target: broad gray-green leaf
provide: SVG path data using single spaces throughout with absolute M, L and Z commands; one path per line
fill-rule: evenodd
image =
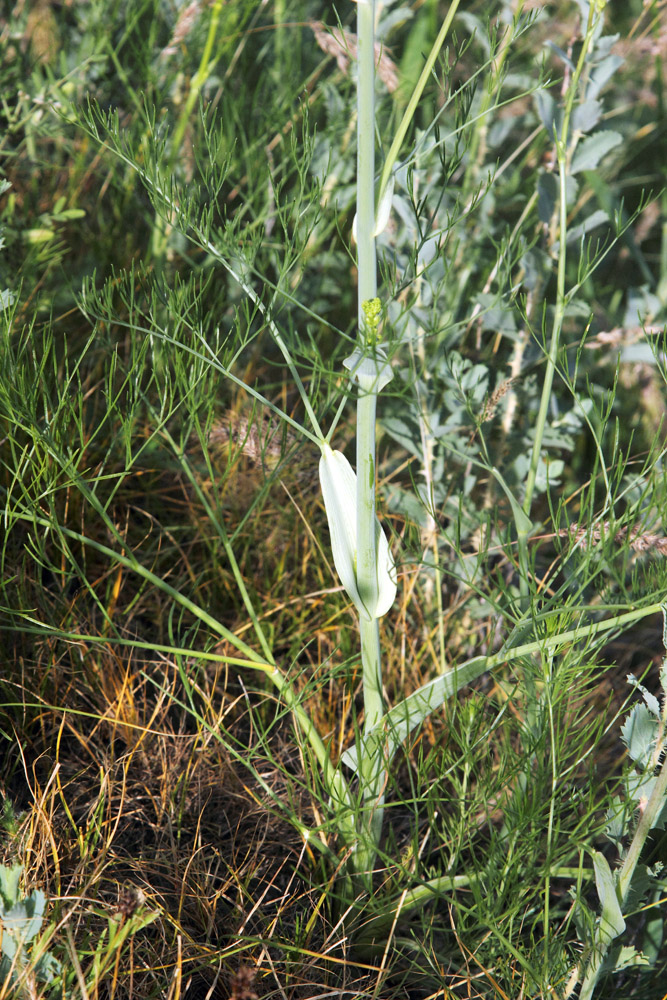
M 416 423 L 408 422 L 410 419 L 409 414 L 407 420 L 401 418 L 390 416 L 383 419 L 382 424 L 383 428 L 394 440 L 411 454 L 418 458 L 422 459 L 422 451 L 419 428 Z
M 571 71 L 575 71 L 575 66 L 570 57 L 561 47 L 557 45 L 551 40 L 546 40 L 545 46 L 551 49 L 563 62 Z
M 617 937 L 624 931 L 626 926 L 620 906 L 616 889 L 616 883 L 607 860 L 600 852 L 594 851 L 592 855 L 597 890 L 599 899 L 601 904 L 600 931 L 602 942 L 606 944 Z
M 599 62 L 590 72 L 587 89 L 587 94 L 593 97 L 597 95 L 616 71 L 624 62 L 623 58 L 617 55 L 612 54 Z M 613 42 L 620 36 L 608 36 Z
M 596 227 L 609 224 L 609 215 L 604 209 L 599 209 L 594 211 L 581 223 L 567 230 L 567 235 L 566 244 L 571 245 L 580 242 L 582 238 L 591 233 Z
M 558 177 L 554 174 L 545 172 L 539 175 L 537 184 L 538 196 L 538 213 L 541 221 L 548 224 L 551 220 L 560 200 L 560 187 Z M 566 201 L 568 205 L 573 203 L 577 192 L 577 181 L 569 174 L 566 179 Z
M 656 779 L 649 769 L 640 773 L 633 769 L 626 777 L 626 793 L 629 799 L 638 804 L 647 802 L 653 793 L 655 787 Z
M 562 118 L 563 114 L 562 109 L 556 102 L 552 96 L 545 90 L 538 90 L 535 95 L 535 100 L 538 114 L 546 131 L 551 139 L 560 135 L 562 127 Z
M 11 934 L 18 940 L 29 943 L 39 932 L 43 919 L 46 902 L 46 898 L 43 892 L 36 890 L 27 898 L 17 903 L 7 912 L 2 915 L 2 923 L 5 933 Z
M 612 131 L 598 131 L 582 140 L 579 144 L 574 155 L 571 166 L 571 171 L 573 175 L 585 170 L 592 170 L 597 168 L 604 157 L 613 149 L 622 143 L 623 139 L 619 133 Z
M 646 966 L 650 965 L 649 959 L 642 953 L 632 946 L 623 946 L 615 960 L 612 971 L 617 972 L 625 968 L 634 967 Z
M 660 703 L 658 699 L 641 684 L 633 674 L 628 674 L 627 679 L 628 683 L 637 689 L 642 695 L 647 708 L 658 720 L 661 714 Z
M 9 910 L 18 901 L 19 895 L 19 882 L 21 874 L 23 870 L 23 866 L 19 864 L 11 867 L 0 865 L 0 895 L 1 899 L 0 910 L 0 916 L 4 910 Z
M 583 102 L 574 109 L 572 123 L 572 128 L 576 132 L 588 133 L 597 125 L 601 117 L 602 111 L 602 105 L 596 100 L 590 99 Z
M 649 710 L 645 704 L 639 704 L 634 706 L 621 728 L 621 737 L 627 748 L 631 758 L 642 769 L 647 766 L 653 753 L 657 731 L 657 721 L 655 717 Z
M 393 379 L 393 371 L 387 359 L 387 355 L 381 347 L 375 347 L 374 356 L 363 352 L 356 347 L 351 355 L 344 359 L 343 363 L 364 392 L 379 392 Z

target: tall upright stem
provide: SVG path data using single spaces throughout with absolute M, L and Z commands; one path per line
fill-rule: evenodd
M 574 151 L 574 145 L 570 146 L 570 130 L 575 100 L 578 95 L 579 86 L 594 38 L 597 23 L 603 15 L 606 0 L 598 0 L 590 5 L 588 20 L 578 60 L 567 91 L 560 133 L 554 133 L 554 139 L 559 171 L 559 250 L 556 299 L 551 336 L 548 351 L 539 409 L 536 422 L 534 441 L 526 483 L 523 510 L 526 515 L 530 516 L 540 460 L 558 355 L 567 299 L 565 289 L 566 269 L 567 217 L 566 185 L 570 158 Z M 528 578 L 528 530 L 518 529 L 518 550 L 520 569 L 520 588 L 523 601 L 527 602 L 529 590 Z
M 358 257 L 358 326 L 361 351 L 366 349 L 366 321 L 363 304 L 377 296 L 377 270 L 375 236 L 375 124 L 374 105 L 375 83 L 374 30 L 374 0 L 360 0 L 357 6 L 358 36 L 357 125 L 357 235 Z M 375 518 L 375 427 L 377 394 L 374 388 L 368 391 L 360 387 L 357 405 L 357 424 L 356 455 L 358 488 L 357 501 L 357 577 L 359 593 L 374 618 L 378 590 Z M 383 713 L 379 635 L 376 621 L 364 622 L 362 615 L 361 627 L 365 722 L 366 731 L 376 723 Z
M 356 573 L 359 593 L 371 617 L 360 616 L 360 627 L 364 705 L 364 730 L 365 736 L 384 714 L 379 629 L 375 613 L 378 592 L 375 499 L 375 428 L 377 389 L 360 387 L 357 405 L 357 562 Z M 377 290 L 377 267 L 375 237 L 375 111 L 374 0 L 359 0 L 357 7 L 358 63 L 357 92 L 357 202 L 358 322 L 359 348 L 364 354 L 367 349 L 367 327 L 364 304 L 375 298 Z M 362 813 L 359 819 L 360 839 L 354 865 L 369 887 L 376 846 L 381 834 L 383 769 L 376 758 L 372 765 L 366 760 L 361 767 Z
M 364 320 L 362 303 L 375 297 L 377 289 L 376 266 L 375 229 L 375 121 L 374 0 L 359 0 L 357 8 L 358 60 L 357 96 L 357 234 L 358 256 L 358 317 L 360 332 L 363 328 Z

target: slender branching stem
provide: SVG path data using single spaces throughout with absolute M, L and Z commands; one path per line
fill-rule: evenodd
M 556 297 L 551 334 L 530 462 L 526 483 L 523 507 L 525 513 L 529 518 L 537 478 L 559 349 L 564 316 L 567 303 L 565 288 L 566 271 L 567 215 L 567 199 L 566 190 L 570 153 L 570 129 L 575 100 L 577 96 L 580 82 L 594 38 L 594 33 L 604 4 L 591 4 L 586 30 L 578 60 L 567 91 L 560 134 L 554 135 L 559 174 L 559 241 Z M 528 596 L 528 531 L 524 528 L 518 528 L 518 542 L 521 596 L 525 602 Z
M 426 85 L 459 6 L 460 0 L 453 0 L 450 4 L 445 18 L 435 41 L 427 58 L 417 83 L 411 96 L 393 140 L 383 166 L 377 202 L 381 200 L 391 176 L 392 171 Z

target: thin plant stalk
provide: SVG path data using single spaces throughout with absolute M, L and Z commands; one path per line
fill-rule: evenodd
M 617 877 L 616 892 L 621 912 L 625 909 L 627 899 L 638 862 L 647 839 L 667 799 L 667 756 L 665 756 L 651 793 L 641 812 L 635 833 Z M 595 932 L 591 954 L 584 973 L 579 1000 L 591 1000 L 601 973 L 607 952 L 614 939 L 610 934 L 605 923 L 601 918 Z
M 459 6 L 460 0 L 452 0 L 438 35 L 427 58 L 421 74 L 408 103 L 385 160 L 379 186 L 378 202 L 381 202 L 390 179 L 393 168 L 425 87 Z
M 374 0 L 362 0 L 358 5 L 358 71 L 357 94 L 358 125 L 357 132 L 357 234 L 358 256 L 358 320 L 361 350 L 365 349 L 366 318 L 363 304 L 375 299 L 377 290 L 377 269 L 375 235 L 375 203 L 374 184 L 375 162 L 375 131 L 374 98 L 375 81 L 374 32 Z M 375 518 L 375 443 L 376 391 L 359 391 L 357 406 L 356 452 L 357 462 L 357 576 L 359 593 L 372 615 L 377 601 L 377 564 Z M 373 696 L 369 708 L 374 716 L 379 709 Z
M 200 96 L 202 88 L 206 82 L 218 59 L 213 53 L 221 13 L 223 6 L 223 0 L 214 0 L 212 7 L 208 33 L 199 65 L 192 79 L 187 98 L 176 126 L 172 140 L 167 172 L 171 174 L 176 160 L 180 153 L 190 117 Z
M 598 22 L 604 11 L 606 0 L 598 0 L 590 6 L 587 26 L 578 60 L 567 92 L 560 134 L 554 134 L 555 147 L 559 171 L 559 253 L 556 298 L 553 322 L 539 409 L 535 429 L 535 436 L 526 483 L 523 510 L 529 519 L 536 482 L 560 343 L 560 339 L 567 300 L 565 289 L 566 266 L 567 206 L 566 188 L 569 159 L 572 152 L 568 145 L 574 103 Z M 528 531 L 525 525 L 517 526 L 521 596 L 525 601 L 528 596 Z
M 384 714 L 379 626 L 375 611 L 378 593 L 375 485 L 375 427 L 377 392 L 374 386 L 368 390 L 360 386 L 357 404 L 356 449 L 357 473 L 357 586 L 363 602 L 370 610 L 370 618 L 360 614 L 360 626 L 364 711 L 364 735 L 368 734 Z M 375 64 L 374 38 L 375 0 L 360 0 L 357 6 L 358 72 L 357 81 L 357 212 L 358 320 L 361 351 L 366 349 L 366 319 L 364 305 L 377 297 L 377 265 L 375 235 Z M 362 835 L 353 865 L 358 872 L 366 872 L 369 879 L 382 824 L 380 773 L 374 761 L 372 767 L 362 763 L 362 827 L 370 832 L 370 837 Z
M 167 164 L 167 175 L 171 177 L 177 159 L 182 152 L 183 142 L 191 115 L 200 95 L 203 87 L 217 61 L 218 56 L 212 57 L 221 13 L 224 0 L 214 0 L 212 7 L 208 33 L 199 65 L 191 81 L 188 95 L 172 136 L 171 147 Z M 166 245 L 166 235 L 169 223 L 158 216 L 153 230 L 152 247 L 155 258 L 159 260 L 164 256 Z

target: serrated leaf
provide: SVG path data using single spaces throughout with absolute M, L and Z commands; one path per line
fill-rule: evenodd
M 46 982 L 47 984 L 52 982 L 54 978 L 62 972 L 62 963 L 47 951 L 40 959 L 36 968 L 36 971 L 40 979 Z
M 404 420 L 398 417 L 388 416 L 383 419 L 382 424 L 384 430 L 402 447 L 411 454 L 418 458 L 422 457 L 421 445 L 419 434 L 419 430 L 416 425 L 411 425 Z
M 624 61 L 622 57 L 615 55 L 609 55 L 592 68 L 589 77 L 587 89 L 587 93 L 593 97 L 597 96 L 603 87 L 623 63 Z M 598 53 L 602 42 L 606 42 L 609 39 L 612 45 L 618 38 L 618 36 L 608 36 L 608 39 L 601 39 L 598 45 Z
M 620 950 L 611 970 L 615 972 L 619 971 L 625 968 L 651 965 L 648 958 L 642 953 L 632 946 L 623 946 Z
M 629 799 L 638 804 L 646 803 L 653 792 L 656 779 L 650 772 L 644 771 L 640 773 L 634 770 L 626 776 L 626 793 Z
M 642 695 L 649 711 L 659 720 L 661 713 L 659 700 L 641 684 L 633 674 L 628 674 L 627 679 L 628 683 L 639 691 Z
M 642 770 L 647 766 L 653 753 L 657 730 L 657 720 L 644 704 L 637 704 L 631 711 L 621 728 L 621 737 L 628 750 L 630 756 Z
M 667 825 L 667 801 L 665 801 L 662 807 L 658 812 L 655 819 L 651 825 L 651 829 L 664 830 Z
M 613 149 L 622 143 L 623 138 L 619 133 L 612 131 L 598 131 L 582 140 L 579 144 L 574 155 L 571 166 L 571 174 L 575 175 L 584 170 L 592 170 L 596 169 L 604 157 Z
M 0 984 L 4 984 L 7 980 L 10 974 L 11 962 L 6 955 L 0 955 Z
M 620 935 L 625 929 L 626 924 L 622 914 L 616 890 L 616 883 L 607 860 L 600 852 L 594 851 L 592 855 L 597 890 L 599 899 L 601 904 L 600 931 L 603 942 L 607 943 Z

